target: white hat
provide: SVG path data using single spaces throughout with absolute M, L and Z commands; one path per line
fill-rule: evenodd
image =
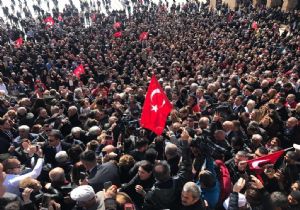
M 293 144 L 294 149 L 296 150 L 300 150 L 300 145 L 298 144 Z
M 245 195 L 244 195 L 240 193 L 238 193 L 238 207 L 244 207 L 246 205 L 247 201 Z M 229 206 L 229 202 L 230 198 L 229 196 L 223 203 L 223 207 L 227 210 Z
M 76 188 L 71 191 L 70 196 L 72 199 L 73 200 L 79 202 L 83 202 L 90 201 L 94 196 L 95 198 L 95 193 L 93 189 L 90 185 L 83 185 Z

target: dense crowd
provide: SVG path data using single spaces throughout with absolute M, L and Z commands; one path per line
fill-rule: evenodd
M 174 3 L 131 0 L 123 2 L 125 7 L 124 11 L 110 11 L 110 1 L 82 2 L 79 10 L 70 2 L 61 14 L 57 8 L 52 10 L 55 24 L 49 27 L 43 20 L 50 15 L 36 4 L 34 8 L 39 15 L 36 20 L 24 7 L 25 19 L 13 18 L 15 14 L 9 15 L 11 24 L 2 24 L 0 46 L 0 210 L 16 209 L 109 210 L 115 209 L 136 210 L 197 210 L 245 210 L 300 210 L 300 204 L 300 88 L 300 11 L 284 13 L 278 9 L 254 8 L 246 1 L 235 11 L 231 11 L 224 5 L 219 5 L 215 11 L 209 9 L 209 5 L 194 1 L 188 1 L 182 5 Z M 162 135 L 157 136 L 149 130 L 140 127 L 139 121 L 149 82 L 152 75 L 156 76 L 173 106 Z M 260 165 L 260 170 L 252 170 L 247 162 L 284 149 L 285 153 L 273 164 Z M 85 72 L 79 76 L 72 72 L 82 63 Z M 25 42 L 18 47 L 13 43 L 21 36 Z M 97 9 L 102 3 L 106 7 L 107 16 Z M 148 32 L 148 37 L 144 41 L 139 39 L 141 32 Z M 121 22 L 120 27 L 114 27 L 115 22 Z M 122 32 L 118 38 L 113 35 L 117 32 Z

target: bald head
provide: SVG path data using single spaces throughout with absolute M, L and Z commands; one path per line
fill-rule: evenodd
M 287 128 L 291 128 L 295 127 L 298 123 L 298 122 L 297 118 L 293 117 L 291 117 L 287 120 L 286 124 Z
M 232 131 L 234 128 L 234 123 L 231 121 L 225 121 L 222 126 L 223 126 L 223 128 L 225 132 Z
M 52 183 L 53 182 L 64 182 L 65 180 L 65 174 L 63 169 L 59 167 L 57 167 L 53 169 L 49 172 L 49 177 Z

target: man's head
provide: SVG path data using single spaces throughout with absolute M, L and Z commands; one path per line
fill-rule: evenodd
M 65 183 L 65 173 L 63 169 L 59 167 L 57 167 L 53 169 L 49 172 L 49 177 L 52 183 L 63 183 L 61 184 Z
M 8 130 L 12 127 L 11 126 L 8 119 L 4 118 L 0 118 L 0 129 L 3 130 Z
M 222 130 L 216 130 L 214 134 L 214 137 L 216 141 L 224 141 L 226 136 L 226 133 Z
M 139 139 L 138 142 L 137 140 L 135 145 L 138 150 L 142 152 L 145 152 L 146 151 L 148 147 L 148 143 L 147 140 L 143 139 Z
M 256 156 L 253 158 L 258 158 L 264 156 L 268 154 L 268 150 L 264 147 L 263 146 L 258 148 L 255 150 L 254 156 Z
M 29 135 L 30 130 L 29 126 L 25 125 L 23 125 L 18 128 L 20 138 L 23 139 L 24 138 L 28 138 L 28 133 Z
M 72 136 L 76 139 L 80 139 L 80 135 L 82 130 L 80 127 L 73 127 L 71 131 Z
M 254 145 L 260 145 L 263 139 L 261 135 L 259 134 L 254 134 L 253 136 L 252 134 L 251 143 Z
M 181 195 L 181 201 L 183 206 L 190 206 L 196 203 L 200 198 L 201 193 L 199 187 L 193 182 L 187 182 L 184 186 Z
M 164 182 L 168 181 L 171 177 L 170 172 L 170 168 L 169 164 L 165 161 L 161 161 L 157 163 L 156 162 L 154 169 L 154 175 L 155 179 L 159 182 Z
M 199 177 L 201 188 L 205 188 L 209 189 L 215 186 L 216 184 L 216 180 L 214 176 L 210 171 L 206 170 L 202 170 L 199 174 Z
M 48 135 L 48 141 L 50 146 L 55 147 L 59 145 L 60 144 L 60 140 L 61 134 L 59 130 L 52 130 Z
M 237 96 L 235 99 L 234 103 L 237 107 L 238 106 L 242 105 L 243 101 L 243 97 L 241 96 Z
M 234 129 L 234 125 L 232 121 L 225 121 L 222 126 L 223 126 L 223 130 L 226 132 L 232 131 Z
M 288 128 L 292 128 L 295 127 L 298 123 L 298 122 L 297 118 L 293 117 L 291 117 L 287 120 L 286 125 L 286 127 Z
M 3 169 L 5 173 L 10 174 L 15 174 L 17 175 L 21 173 L 21 165 L 20 161 L 16 158 L 9 158 L 3 161 Z
M 70 106 L 68 109 L 68 117 L 71 117 L 77 114 L 78 110 L 76 106 Z
M 176 145 L 171 143 L 168 143 L 165 148 L 165 153 L 167 161 L 168 160 L 173 158 L 177 156 L 178 156 L 178 149 Z
M 238 151 L 234 158 L 234 162 L 235 166 L 236 166 L 240 169 L 238 170 L 244 171 L 241 169 L 244 169 L 245 171 L 247 164 L 240 164 L 248 160 L 249 159 L 248 154 L 246 151 Z
M 80 159 L 82 163 L 86 169 L 86 170 L 90 170 L 94 168 L 97 164 L 96 155 L 94 151 L 88 150 L 81 153 L 80 158 Z

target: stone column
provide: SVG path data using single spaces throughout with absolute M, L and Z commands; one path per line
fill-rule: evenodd
M 282 5 L 282 0 L 267 0 L 267 5 L 266 3 L 267 8 L 273 8 L 278 7 Z
M 299 3 L 298 1 L 300 0 L 285 0 L 283 1 L 282 10 L 285 11 L 290 11 L 294 10 Z
M 255 7 L 261 4 L 261 0 L 253 0 L 253 3 L 254 7 Z
M 238 6 L 238 4 L 237 0 L 223 0 L 223 4 L 227 4 L 228 6 L 231 10 L 235 10 Z
M 210 10 L 215 10 L 216 8 L 216 4 L 217 0 L 210 0 Z

